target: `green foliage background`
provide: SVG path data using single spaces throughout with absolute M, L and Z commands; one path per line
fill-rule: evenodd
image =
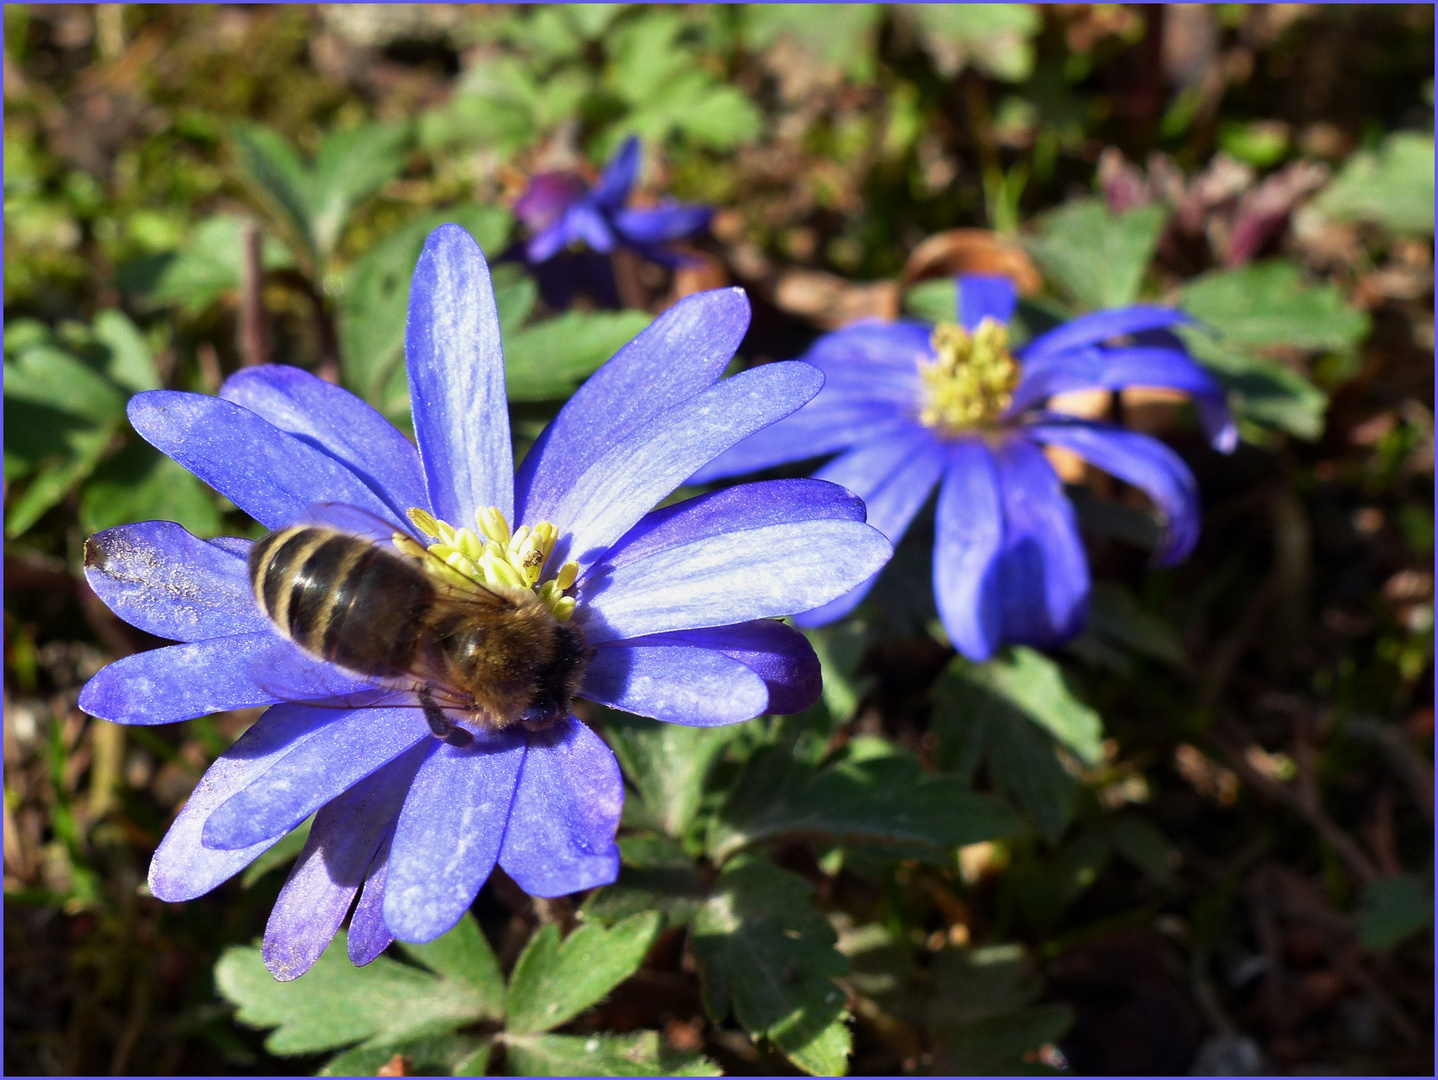
M 401 1058 L 419 1073 L 571 1075 L 1275 1071 L 1432 1071 L 1433 60 L 1431 8 L 1059 5 L 607 5 L 7 6 L 5 10 L 5 736 L 6 1072 L 371 1074 Z M 629 133 L 647 140 L 639 197 L 711 202 L 720 212 L 680 273 L 619 261 L 626 310 L 550 310 L 520 263 L 494 266 L 518 456 L 587 375 L 678 294 L 731 281 L 749 289 L 756 316 L 738 363 L 785 358 L 856 312 L 951 318 L 955 251 L 974 242 L 1034 275 L 1016 324 L 1022 336 L 1083 310 L 1142 301 L 1177 304 L 1197 319 L 1185 340 L 1228 391 L 1243 441 L 1231 459 L 1206 449 L 1187 406 L 1138 394 L 1087 404 L 1168 439 L 1193 465 L 1205 497 L 1204 541 L 1183 567 L 1149 566 L 1157 526 L 1144 500 L 1091 473 L 1068 475 L 1097 580 L 1086 633 L 1053 655 L 1019 647 L 982 666 L 953 656 L 927 594 L 932 524 L 922 514 L 867 606 L 811 637 L 825 667 L 824 699 L 806 714 L 702 731 L 589 710 L 627 777 L 620 881 L 583 897 L 536 903 L 498 874 L 454 932 L 352 969 L 341 937 L 301 981 L 275 984 L 254 944 L 307 824 L 214 894 L 180 906 L 159 904 L 142 887 L 149 854 L 204 767 L 255 718 L 252 710 L 160 729 L 115 727 L 77 712 L 77 689 L 103 662 L 157 643 L 108 615 L 78 573 L 84 536 L 122 522 L 164 517 L 200 535 L 255 535 L 255 524 L 133 434 L 123 412 L 130 394 L 157 386 L 213 393 L 226 375 L 257 358 L 299 365 L 337 380 L 406 426 L 402 334 L 411 268 L 435 224 L 460 221 L 495 261 L 523 236 L 509 209 L 530 174 L 552 166 L 594 171 Z

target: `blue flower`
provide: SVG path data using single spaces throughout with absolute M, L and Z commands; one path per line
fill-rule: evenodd
M 1072 508 L 1039 445 L 1063 447 L 1149 494 L 1165 521 L 1157 559 L 1167 565 L 1186 557 L 1198 539 L 1200 508 L 1196 484 L 1186 464 L 1160 441 L 1122 428 L 1045 411 L 1048 397 L 1072 390 L 1136 386 L 1173 388 L 1191 395 L 1210 441 L 1225 453 L 1235 446 L 1236 432 L 1220 388 L 1188 355 L 1169 327 L 1186 320 L 1179 311 L 1141 305 L 1080 316 L 1036 338 L 1015 356 L 1007 347 L 1007 328 L 1017 297 L 1005 278 L 970 276 L 960 279 L 959 326 L 864 321 L 822 336 L 802 358 L 826 373 L 825 387 L 808 406 L 735 446 L 692 477 L 698 483 L 841 452 L 814 475 L 844 485 L 866 501 L 869 522 L 896 543 L 938 485 L 933 582 L 940 618 L 955 647 L 971 659 L 987 659 L 1005 642 L 1051 647 L 1079 633 L 1085 620 L 1090 579 Z M 874 583 L 872 578 L 842 598 L 796 619 L 802 625 L 821 625 L 852 611 Z
M 568 403 L 514 470 L 500 338 L 488 268 L 471 236 L 451 224 L 432 233 L 415 271 L 405 344 L 418 448 L 361 400 L 296 368 L 249 368 L 226 381 L 218 397 L 156 390 L 133 398 L 128 413 L 136 431 L 271 530 L 309 519 L 319 502 L 359 508 L 403 551 L 428 545 L 458 573 L 487 581 L 533 570 L 524 581 L 593 648 L 580 695 L 608 706 L 684 725 L 718 725 L 808 707 L 819 691 L 818 663 L 802 634 L 772 619 L 831 601 L 883 566 L 891 545 L 865 522 L 861 502 L 836 485 L 806 480 L 750 484 L 652 509 L 701 464 L 813 398 L 823 379 L 809 364 L 785 362 L 720 380 L 749 323 L 749 303 L 737 288 L 696 294 L 674 306 L 613 357 Z M 310 836 L 270 916 L 263 955 L 277 978 L 295 978 L 313 964 L 353 905 L 348 951 L 355 964 L 371 961 L 391 939 L 430 941 L 457 922 L 496 863 L 533 896 L 563 895 L 614 880 L 623 787 L 615 759 L 603 742 L 573 715 L 542 731 L 471 729 L 475 739 L 462 748 L 435 738 L 415 702 L 357 707 L 382 693 L 371 680 L 313 659 L 280 634 L 255 603 L 247 571 L 248 540 L 196 538 L 171 522 L 147 522 L 104 531 L 87 542 L 87 580 L 112 611 L 139 628 L 179 643 L 121 659 L 99 672 L 81 692 L 82 709 L 121 724 L 162 724 L 233 708 L 271 706 L 206 773 L 155 853 L 148 881 L 153 895 L 173 902 L 202 895 L 232 876 L 313 812 Z
M 667 203 L 654 208 L 632 209 L 624 207 L 637 176 L 641 157 L 640 139 L 630 136 L 606 167 L 595 185 L 587 189 L 582 179 L 572 173 L 552 172 L 538 174 L 514 206 L 517 215 L 532 233 L 524 251 L 530 264 L 541 264 L 581 242 L 594 252 L 606 255 L 619 247 L 626 247 L 662 264 L 675 266 L 680 259 L 661 245 L 705 229 L 713 213 L 708 206 Z

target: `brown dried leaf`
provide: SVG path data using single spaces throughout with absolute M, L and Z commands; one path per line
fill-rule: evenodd
M 906 286 L 925 279 L 967 273 L 1000 274 L 1011 278 L 1021 295 L 1034 295 L 1042 288 L 1042 277 L 1022 247 L 988 230 L 976 229 L 951 229 L 931 236 L 918 245 L 909 256 L 899 279 Z

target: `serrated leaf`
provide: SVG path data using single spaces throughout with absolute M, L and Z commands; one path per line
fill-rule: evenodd
M 1371 222 L 1397 234 L 1432 235 L 1434 230 L 1434 140 L 1431 134 L 1397 132 L 1389 135 L 1376 153 L 1360 152 L 1350 157 L 1334 180 L 1318 195 L 1311 206 L 1324 216 L 1333 219 Z
M 810 886 L 803 879 L 756 858 L 733 861 L 716 881 L 713 894 L 696 916 L 690 944 L 702 975 L 705 1009 L 717 1023 L 731 1012 L 751 1035 L 768 1037 L 793 1063 L 813 1074 L 841 1075 L 849 1049 L 849 1033 L 844 1025 L 846 994 L 833 980 L 847 971 L 846 959 L 834 947 L 836 936 L 827 919 L 809 905 Z
M 484 1017 L 483 1003 L 468 983 L 443 978 L 382 956 L 363 968 L 353 967 L 347 956 L 346 934 L 341 930 L 309 972 L 291 982 L 279 983 L 264 966 L 259 947 L 231 947 L 224 952 L 215 968 L 216 985 L 225 998 L 238 1007 L 237 1020 L 251 1027 L 277 1028 L 266 1040 L 266 1048 L 275 1054 L 306 1054 L 362 1042 L 369 1046 L 387 1045 L 451 1031 Z
M 108 309 L 96 314 L 93 324 L 94 337 L 109 351 L 103 371 L 105 376 L 121 388 L 132 393 L 160 388 L 161 382 L 153 354 L 147 341 L 127 315 L 117 309 Z
M 1060 667 L 1045 655 L 1025 646 L 1015 646 L 1004 655 L 982 664 L 959 663 L 959 675 L 1001 697 L 1036 724 L 1045 729 L 1087 765 L 1096 765 L 1102 761 L 1103 724 L 1098 713 L 1075 697 L 1066 682 Z
M 1077 793 L 1076 783 L 1059 762 L 1052 735 L 1009 692 L 1013 669 L 1008 668 L 995 679 L 988 665 L 973 664 L 960 658 L 954 661 L 935 689 L 934 727 L 939 739 L 939 759 L 944 765 L 969 775 L 986 754 L 996 787 L 1023 805 L 1049 840 L 1056 840 L 1071 819 Z
M 468 230 L 489 258 L 494 258 L 506 243 L 512 229 L 512 218 L 503 208 L 461 203 L 454 207 L 426 213 L 400 226 L 366 253 L 350 271 L 340 311 L 340 333 L 344 383 L 378 408 L 384 405 L 387 386 L 396 369 L 402 367 L 405 322 L 413 271 L 428 235 L 441 224 L 456 223 Z
M 710 768 L 736 733 L 735 727 L 695 728 L 606 712 L 605 734 L 619 761 L 625 776 L 638 792 L 644 819 L 655 828 L 671 837 L 682 838 L 696 814 Z
M 701 1055 L 672 1052 L 662 1046 L 657 1031 L 641 1031 L 624 1034 L 563 1035 L 547 1034 L 519 1036 L 507 1035 L 505 1039 L 508 1069 L 513 1076 L 719 1076 L 723 1071 Z
M 509 400 L 514 402 L 554 400 L 566 397 L 588 376 L 650 323 L 651 315 L 638 311 L 615 312 L 568 312 L 558 317 L 525 328 L 508 336 L 504 343 L 506 382 Z
M 273 214 L 293 245 L 314 271 L 318 269 L 321 259 L 315 236 L 308 196 L 308 170 L 292 146 L 276 131 L 256 122 L 235 124 L 231 134 L 236 163 L 245 179 Z
M 409 1071 L 405 1075 L 431 1075 L 484 1076 L 491 1050 L 489 1041 L 473 1037 L 452 1034 L 435 1036 L 406 1042 L 359 1047 L 343 1052 L 332 1059 L 318 1072 L 319 1076 L 374 1076 L 397 1055 L 406 1059 Z
M 1213 339 L 1191 328 L 1181 327 L 1179 332 L 1191 354 L 1205 366 L 1227 392 L 1230 406 L 1240 419 L 1279 430 L 1310 441 L 1317 440 L 1324 430 L 1328 396 L 1304 376 L 1283 364 Z
M 1001 3 L 997 4 L 905 4 L 902 10 L 918 24 L 925 44 L 942 73 L 950 78 L 959 74 L 966 64 L 972 64 L 987 74 L 1006 81 L 1017 82 L 1028 78 L 1034 66 L 1034 51 L 1031 43 L 1042 22 L 1033 5 Z
M 1413 875 L 1406 873 L 1374 882 L 1364 893 L 1359 919 L 1359 934 L 1362 945 L 1369 950 L 1388 950 L 1433 922 L 1434 900 L 1432 887 Z
M 666 837 L 640 834 L 621 837 L 619 841 L 622 863 L 618 881 L 593 892 L 581 910 L 581 916 L 608 926 L 645 911 L 657 911 L 670 926 L 687 923 L 708 894 L 696 863 L 678 842 Z
M 197 315 L 224 295 L 240 288 L 242 274 L 241 219 L 232 215 L 217 215 L 201 221 L 180 250 L 140 259 L 123 266 L 117 276 L 119 285 L 128 292 L 141 294 L 154 304 L 177 304 L 190 315 Z M 268 271 L 293 266 L 295 261 L 287 249 L 276 237 L 265 235 L 262 244 L 262 264 Z
M 1168 217 L 1168 209 L 1160 205 L 1140 206 L 1118 215 L 1112 214 L 1100 199 L 1086 199 L 1070 203 L 1041 217 L 1038 236 L 1029 241 L 1029 250 L 1047 274 L 1083 306 L 1096 309 L 1131 305 L 1136 299 Z
M 1298 266 L 1284 259 L 1275 259 L 1243 267 L 1209 272 L 1186 284 L 1180 295 L 1179 306 L 1217 332 L 1227 346 L 1287 346 L 1304 349 L 1346 350 L 1356 347 L 1368 333 L 1370 321 L 1367 315 L 1349 304 L 1333 285 L 1306 286 Z
M 938 1071 L 961 1075 L 1007 1075 L 1031 1071 L 1025 1067 L 1024 1055 L 1060 1038 L 1073 1021 L 1068 1005 L 1030 1005 L 1042 989 L 1025 962 L 1021 946 L 999 945 L 971 950 L 945 950 L 935 958 L 933 973 L 935 989 L 926 1006 L 928 1025 L 941 1049 Z
M 305 186 L 311 226 L 320 255 L 326 259 L 334 251 L 350 213 L 363 200 L 376 192 L 403 169 L 412 143 L 412 128 L 408 122 L 383 122 L 366 124 L 352 130 L 330 133 L 322 140 L 312 168 L 307 173 Z
M 864 78 L 872 66 L 872 54 L 875 36 L 883 9 L 877 4 L 791 4 L 752 4 L 745 9 L 746 31 L 752 46 L 759 49 L 769 48 L 781 38 L 785 38 L 806 55 L 855 78 Z
M 78 519 L 84 532 L 90 534 L 123 523 L 148 520 L 164 520 L 178 523 L 197 536 L 206 537 L 218 535 L 224 525 L 213 493 L 204 483 L 176 462 L 144 443 L 131 443 L 97 468 L 81 488 Z
M 646 912 L 625 920 L 608 929 L 592 924 L 580 926 L 561 942 L 558 924 L 550 923 L 540 928 L 530 940 L 512 971 L 507 999 L 507 1031 L 516 1034 L 533 1034 L 556 1028 L 599 1001 L 640 966 L 659 929 L 661 918 L 656 912 Z
M 483 1009 L 483 1016 L 496 1019 L 503 1017 L 505 1005 L 505 982 L 496 957 L 472 915 L 467 911 L 452 929 L 433 941 L 424 944 L 398 943 L 401 950 L 412 959 L 447 979 L 465 983 L 473 990 Z
M 958 778 L 925 775 L 913 757 L 895 748 L 886 756 L 844 761 L 819 771 L 790 760 L 786 748 L 776 747 L 758 752 L 746 768 L 745 775 L 711 825 L 707 849 L 717 863 L 756 843 L 802 837 L 818 837 L 830 842 L 939 848 L 962 846 L 1019 832 L 1019 823 L 1001 801 L 968 790 Z

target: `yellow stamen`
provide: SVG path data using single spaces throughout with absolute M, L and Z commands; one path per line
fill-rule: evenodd
M 931 361 L 919 361 L 920 374 L 928 398 L 920 413 L 920 419 L 926 425 L 949 434 L 995 423 L 1008 407 L 1020 376 L 1020 367 L 1009 352 L 1007 326 L 985 317 L 971 334 L 955 324 L 939 324 L 931 337 L 936 357 Z
M 568 621 L 574 612 L 576 600 L 565 593 L 574 588 L 580 568 L 576 562 L 566 562 L 550 580 L 542 581 L 544 566 L 560 538 L 556 526 L 545 521 L 511 531 L 505 516 L 494 506 L 476 511 L 477 530 L 466 527 L 457 529 L 420 508 L 411 508 L 406 514 L 418 530 L 436 541 L 426 547 L 404 533 L 394 533 L 393 543 L 403 554 L 423 559 L 425 566 L 447 580 L 495 589 L 532 589 L 559 621 Z M 424 559 L 426 552 L 437 558 Z

